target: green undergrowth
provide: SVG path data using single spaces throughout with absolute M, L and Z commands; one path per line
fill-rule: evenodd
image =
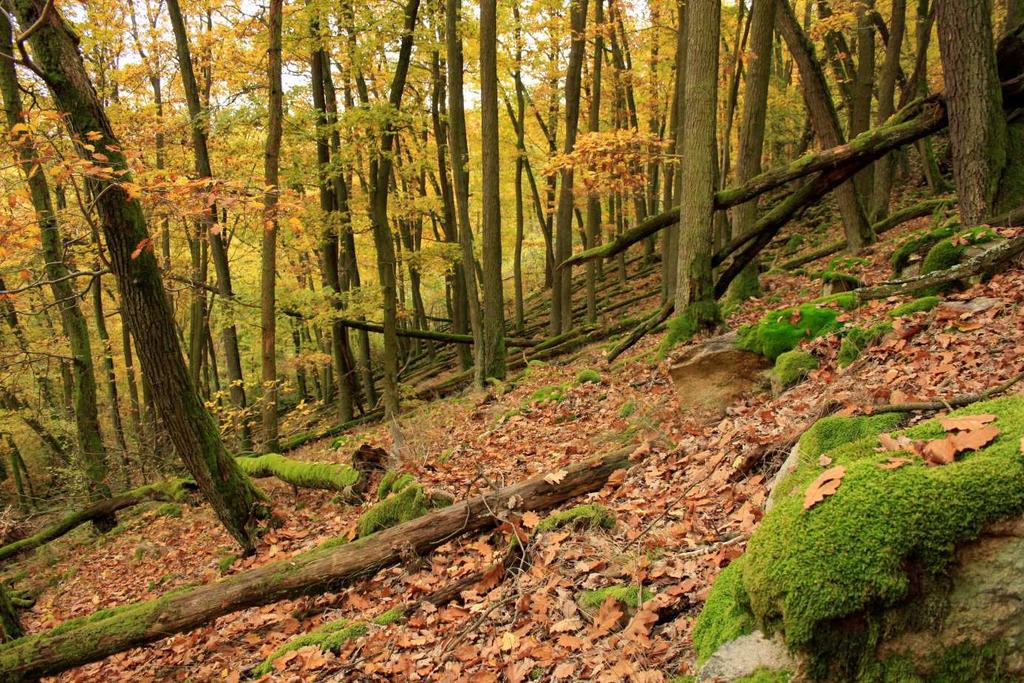
M 920 273 L 925 274 L 950 268 L 960 263 L 970 246 L 988 243 L 999 237 L 992 229 L 985 226 L 978 226 L 965 231 L 958 232 L 951 236 L 938 240 L 932 245 L 922 261 Z
M 715 615 L 749 604 L 749 616 L 765 632 L 783 631 L 788 647 L 807 654 L 811 677 L 841 680 L 881 680 L 873 654 L 884 631 L 900 631 L 893 614 L 905 613 L 919 631 L 925 618 L 937 623 L 945 617 L 941 605 L 892 610 L 882 617 L 884 609 L 898 607 L 916 585 L 941 585 L 957 544 L 974 539 L 989 522 L 1024 512 L 1024 462 L 1019 449 L 1024 430 L 1024 396 L 1013 396 L 975 404 L 952 414 L 994 414 L 1000 434 L 987 448 L 962 455 L 952 464 L 928 468 L 920 459 L 891 471 L 877 467 L 895 453 L 878 452 L 878 433 L 892 417 L 883 415 L 856 419 L 844 427 L 837 416 L 801 441 L 801 465 L 779 485 L 779 499 L 751 539 L 737 576 L 733 575 L 721 589 L 713 588 L 700 621 L 715 622 Z M 846 471 L 837 492 L 808 510 L 803 509 L 803 493 L 822 470 L 816 459 L 823 452 Z M 910 439 L 936 439 L 946 433 L 935 419 L 903 431 Z
M 786 389 L 800 382 L 812 371 L 819 367 L 819 363 L 815 355 L 795 349 L 780 354 L 776 360 L 772 375 L 780 389 Z
M 841 286 L 846 290 L 856 289 L 863 286 L 863 281 L 855 275 L 838 271 L 827 270 L 822 272 L 820 276 L 823 283 L 835 286 Z
M 779 355 L 796 347 L 804 340 L 811 339 L 840 329 L 843 324 L 837 321 L 838 314 L 836 310 L 811 304 L 805 304 L 795 308 L 787 308 L 770 312 L 763 317 L 757 324 L 740 328 L 737 344 L 739 348 L 762 355 L 774 361 Z
M 601 375 L 599 371 L 594 369 L 583 369 L 576 375 L 576 384 L 579 385 L 590 383 L 601 383 Z
M 360 474 L 356 469 L 344 464 L 305 462 L 291 459 L 275 453 L 252 457 L 236 457 L 236 461 L 244 472 L 251 477 L 275 477 L 285 482 L 296 486 L 341 491 L 346 491 L 358 482 Z
M 735 679 L 732 683 L 787 683 L 790 679 L 793 673 L 786 671 L 780 671 L 763 668 L 759 668 L 749 675 Z
M 647 602 L 655 595 L 645 587 L 642 591 L 636 584 L 630 585 L 615 585 L 592 590 L 582 591 L 578 597 L 578 603 L 584 609 L 590 611 L 598 610 L 609 597 L 631 609 L 637 609 L 641 602 Z
M 435 493 L 427 493 L 419 483 L 412 483 L 405 486 L 400 492 L 391 495 L 369 508 L 357 520 L 357 537 L 361 538 L 390 527 L 418 518 L 433 509 L 450 505 L 452 501 L 449 497 Z
M 383 476 L 378 487 L 378 500 L 383 500 L 392 493 L 396 494 L 400 492 L 410 485 L 415 484 L 415 477 L 409 473 L 396 470 L 388 470 Z
M 160 505 L 155 511 L 156 516 L 165 516 L 175 518 L 182 518 L 182 508 L 180 504 L 171 502 L 167 502 Z
M 855 293 L 849 292 L 841 292 L 815 298 L 808 303 L 812 304 L 819 305 L 833 304 L 846 311 L 852 311 L 859 307 L 861 302 Z
M 595 529 L 597 528 L 612 529 L 616 521 L 614 514 L 603 505 L 595 504 L 584 504 L 550 514 L 539 523 L 536 529 L 537 533 L 550 531 L 568 526 L 575 528 Z
M 637 408 L 636 402 L 631 399 L 622 403 L 618 411 L 618 417 L 624 419 L 628 418 L 636 412 Z
M 889 316 L 894 318 L 911 315 L 918 312 L 926 312 L 931 310 L 937 306 L 940 302 L 939 296 L 925 296 L 904 303 L 897 306 L 889 312 Z
M 846 329 L 837 357 L 839 367 L 846 367 L 853 363 L 864 350 L 876 344 L 883 338 L 892 331 L 892 325 L 888 323 L 880 323 L 868 328 L 853 327 Z
M 542 404 L 550 402 L 561 402 L 565 400 L 567 392 L 567 388 L 563 385 L 553 385 L 539 388 L 531 394 L 530 401 L 532 403 Z

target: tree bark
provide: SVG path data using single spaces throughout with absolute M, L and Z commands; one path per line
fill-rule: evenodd
M 124 185 L 132 178 L 124 153 L 86 73 L 75 35 L 58 12 L 51 9 L 42 19 L 38 29 L 30 37 L 35 62 L 43 74 L 57 106 L 77 140 L 96 138 L 92 144 L 117 174 L 115 182 L 98 177 L 87 178 L 87 185 L 103 227 L 111 268 L 117 278 L 122 308 L 136 337 L 143 371 L 152 388 L 152 397 L 175 448 L 225 527 L 246 551 L 253 550 L 255 521 L 266 513 L 263 498 L 226 453 L 217 428 L 189 376 L 186 367 L 140 203 L 129 195 Z M 39 20 L 44 5 L 38 0 L 18 0 L 15 4 L 20 23 L 30 26 Z M 76 151 L 85 158 L 95 160 L 94 152 L 78 144 Z
M 554 485 L 541 476 L 469 499 L 349 543 L 318 548 L 282 561 L 274 562 L 195 589 L 168 594 L 154 600 L 116 608 L 99 617 L 95 615 L 70 622 L 48 632 L 0 646 L 0 672 L 13 681 L 53 674 L 205 624 L 220 616 L 253 606 L 268 604 L 288 598 L 332 590 L 397 563 L 412 552 L 420 556 L 460 535 L 487 528 L 499 521 L 491 511 L 509 509 L 543 511 L 575 497 L 601 489 L 615 470 L 630 467 L 630 448 L 565 468 L 563 478 Z
M 603 28 L 604 20 L 602 0 L 594 0 L 594 24 L 596 31 L 594 39 L 589 110 L 588 115 L 588 132 L 597 133 L 600 129 L 601 89 L 602 67 L 604 59 Z M 600 239 L 601 206 L 599 197 L 591 194 L 587 199 L 586 221 L 587 249 L 596 246 Z M 597 324 L 597 300 L 596 287 L 597 271 L 595 262 L 587 262 L 585 278 L 588 323 Z
M 885 57 L 879 78 L 878 91 L 878 107 L 875 126 L 882 127 L 895 110 L 895 88 L 900 65 L 900 55 L 902 47 L 906 21 L 906 0 L 893 0 Z M 872 220 L 876 222 L 884 218 L 888 212 L 888 206 L 896 157 L 888 155 L 875 164 L 871 208 Z

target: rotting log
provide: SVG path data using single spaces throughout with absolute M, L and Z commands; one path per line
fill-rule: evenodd
M 632 449 L 625 449 L 569 466 L 557 484 L 541 476 L 482 495 L 476 496 L 350 543 L 328 544 L 285 560 L 276 561 L 197 588 L 168 593 L 153 600 L 102 611 L 67 622 L 53 629 L 25 637 L 0 646 L 0 679 L 11 681 L 31 680 L 105 658 L 110 655 L 198 627 L 222 615 L 291 598 L 333 590 L 392 565 L 413 554 L 425 554 L 459 535 L 484 529 L 501 522 L 493 511 L 547 510 L 580 495 L 600 490 L 613 472 L 630 466 Z
M 173 480 L 165 482 L 143 486 L 117 496 L 99 501 L 85 509 L 67 514 L 57 522 L 28 537 L 0 547 L 0 562 L 43 545 L 68 533 L 81 525 L 94 520 L 107 518 L 119 510 L 149 501 L 181 501 L 186 491 L 196 488 L 193 482 L 186 480 Z

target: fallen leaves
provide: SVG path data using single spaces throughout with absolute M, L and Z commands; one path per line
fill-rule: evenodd
M 567 474 L 567 471 L 563 469 L 557 470 L 559 471 L 549 473 L 544 476 L 544 480 L 551 485 L 554 486 L 560 483 L 564 479 Z
M 983 415 L 965 416 L 950 417 L 940 418 L 940 425 L 947 431 L 968 431 L 980 429 L 984 426 L 996 420 L 996 415 L 984 414 Z
M 995 415 L 984 414 L 941 418 L 938 423 L 948 432 L 945 437 L 927 441 L 919 440 L 915 441 L 904 435 L 894 437 L 889 434 L 880 434 L 879 439 L 882 451 L 901 451 L 919 456 L 930 466 L 937 466 L 949 464 L 955 461 L 957 455 L 963 452 L 981 449 L 993 442 L 1001 432 L 998 428 L 989 424 L 997 419 Z M 906 458 L 889 458 L 889 464 L 878 464 L 881 469 L 895 469 L 907 463 L 891 464 Z
M 827 497 L 835 494 L 839 487 L 842 480 L 846 473 L 846 468 L 841 465 L 830 468 L 822 473 L 819 477 L 812 482 L 805 494 L 803 507 L 806 511 L 822 501 Z

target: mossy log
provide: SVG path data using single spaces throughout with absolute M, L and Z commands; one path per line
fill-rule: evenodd
M 346 499 L 352 502 L 358 502 L 365 487 L 365 480 L 359 471 L 349 465 L 323 462 L 307 462 L 291 459 L 275 453 L 252 457 L 237 457 L 236 461 L 244 472 L 251 477 L 273 477 L 297 487 L 321 489 L 341 492 Z
M 195 489 L 195 484 L 188 480 L 173 480 L 139 487 L 118 496 L 102 500 L 82 510 L 67 514 L 57 522 L 28 537 L 0 547 L 0 561 L 10 558 L 38 547 L 63 536 L 81 525 L 94 520 L 108 518 L 117 511 L 148 501 L 181 501 L 185 496 L 187 491 Z
M 15 606 L 7 589 L 3 582 L 0 582 L 0 642 L 7 642 L 22 637 L 23 631 Z
M 322 547 L 196 588 L 173 592 L 149 601 L 106 610 L 67 622 L 53 629 L 18 639 L 0 647 L 0 678 L 10 681 L 29 680 L 56 673 L 205 624 L 220 616 L 249 607 L 268 604 L 293 597 L 332 590 L 400 562 L 409 553 L 424 554 L 462 534 L 493 526 L 497 520 L 492 510 L 548 510 L 580 495 L 600 490 L 613 472 L 630 466 L 631 447 L 569 466 L 557 484 L 541 476 L 466 500 L 353 542 Z
M 395 334 L 400 337 L 429 340 L 457 344 L 473 344 L 473 339 L 471 335 L 439 332 L 406 328 L 399 328 Z M 382 325 L 368 322 L 345 318 L 336 320 L 343 323 L 347 327 L 383 334 L 384 329 Z M 517 347 L 531 347 L 537 344 L 540 340 L 515 337 L 505 337 L 506 345 Z
M 324 430 L 303 432 L 282 440 L 280 452 L 287 452 L 298 448 L 308 443 L 340 434 L 354 427 L 371 422 L 383 417 L 383 409 L 371 411 L 350 421 L 338 424 Z

